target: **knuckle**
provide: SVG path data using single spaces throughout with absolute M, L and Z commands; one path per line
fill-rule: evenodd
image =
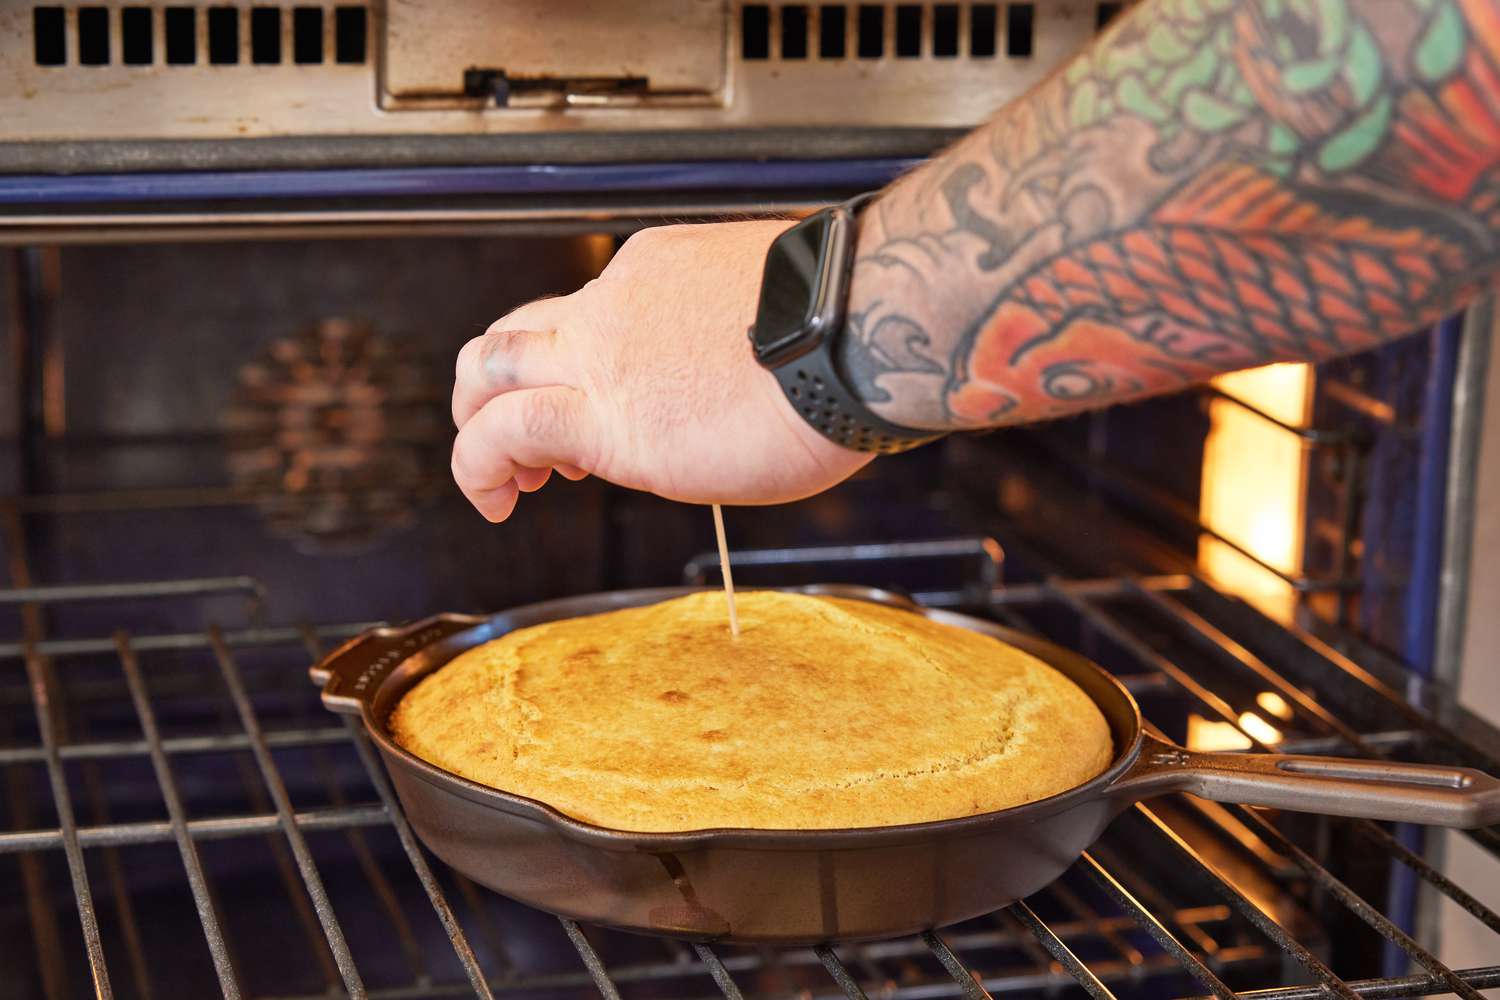
M 458 353 L 455 365 L 455 376 L 460 380 L 472 374 L 483 347 L 486 334 L 471 339 L 465 343 Z
M 509 329 L 497 329 L 492 327 L 484 336 L 477 354 L 478 371 L 485 384 L 497 388 L 511 388 L 517 377 L 517 356 L 523 341 L 521 332 Z
M 480 437 L 462 435 L 456 442 L 450 458 L 450 470 L 455 481 L 461 489 L 466 491 L 487 489 L 500 484 L 493 482 L 496 472 L 496 457 L 491 444 Z
M 499 351 L 507 349 L 520 335 L 520 331 L 510 326 L 503 326 L 499 324 L 493 324 L 480 339 L 478 350 L 481 357 L 486 358 Z
M 494 462 L 490 461 L 489 450 L 485 442 L 475 437 L 460 438 L 455 444 L 450 459 L 450 469 L 456 482 L 465 487 L 482 487 L 486 485 L 493 469 Z
M 450 471 L 456 483 L 463 487 L 468 485 L 474 481 L 469 460 L 462 447 L 456 446 L 453 450 L 450 460 Z
M 520 416 L 523 433 L 529 438 L 554 438 L 567 429 L 570 413 L 562 394 L 551 392 L 539 392 L 530 396 L 522 406 Z
M 513 312 L 501 317 L 490 324 L 483 335 L 479 339 L 487 342 L 496 336 L 513 332 L 519 326 L 512 317 L 516 314 Z

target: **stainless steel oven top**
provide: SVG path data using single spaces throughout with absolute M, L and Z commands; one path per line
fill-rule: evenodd
M 739 0 L 434 0 L 300 5 L 241 2 L 198 6 L 122 0 L 54 3 L 7 3 L 0 12 L 0 67 L 9 83 L 0 94 L 0 139 L 3 143 L 229 141 L 271 137 L 287 152 L 300 140 L 414 136 L 461 138 L 506 136 L 509 142 L 470 144 L 465 157 L 536 159 L 539 135 L 591 135 L 588 158 L 619 161 L 662 152 L 662 145 L 624 139 L 646 133 L 676 137 L 753 130 L 803 130 L 795 142 L 779 135 L 773 149 L 781 156 L 909 152 L 931 146 L 935 133 L 969 127 L 1035 82 L 1125 6 L 1100 0 L 934 3 L 746 3 Z M 742 154 L 751 147 L 706 146 L 698 139 L 697 158 Z M 20 150 L 9 150 L 0 166 L 30 163 Z

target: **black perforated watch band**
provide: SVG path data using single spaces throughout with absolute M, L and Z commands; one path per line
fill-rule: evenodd
M 815 348 L 771 369 L 792 404 L 807 421 L 829 439 L 852 450 L 890 454 L 909 450 L 943 436 L 938 433 L 904 427 L 886 421 L 870 410 L 849 387 L 850 383 L 838 369 L 837 348 L 840 337 L 847 335 L 844 326 L 853 263 L 858 211 L 875 196 L 867 193 L 829 211 L 847 213 L 852 229 L 841 265 L 830 277 L 836 278 L 837 309 L 835 314 L 836 328 Z
M 834 369 L 832 352 L 825 350 L 815 350 L 773 370 L 789 400 L 810 424 L 834 442 L 852 450 L 888 454 L 902 452 L 934 440 L 941 435 L 898 426 L 882 420 L 845 388 L 845 382 Z

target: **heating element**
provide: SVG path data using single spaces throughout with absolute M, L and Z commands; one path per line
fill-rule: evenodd
M 33 580 L 25 526 L 49 521 L 23 501 L 5 514 L 9 586 L 0 596 L 6 629 L 0 768 L 5 773 L 0 877 L 18 888 L 0 907 L 0 996 L 171 995 L 416 997 L 462 995 L 681 997 L 803 994 L 908 997 L 1053 992 L 1074 982 L 1093 996 L 1387 997 L 1475 992 L 1500 986 L 1500 964 L 1454 971 L 1380 913 L 1387 865 L 1404 865 L 1500 937 L 1500 916 L 1438 873 L 1378 823 L 1285 815 L 1176 797 L 1133 808 L 1054 886 L 1001 912 L 914 939 L 780 952 L 636 937 L 546 918 L 456 878 L 417 844 L 359 727 L 323 713 L 304 669 L 324 649 L 369 623 L 266 623 L 264 586 L 247 577 L 98 584 Z M 1001 536 L 742 552 L 736 564 L 747 585 L 800 576 L 907 583 L 919 601 L 983 614 L 1081 650 L 1119 673 L 1153 721 L 1181 739 L 1194 718 L 1237 732 L 1246 745 L 1290 751 L 1409 757 L 1497 769 L 1497 757 L 1410 704 L 1384 682 L 1297 629 L 1266 629 L 1264 619 L 1189 574 L 1070 577 L 1026 537 Z M 1411 975 L 1370 977 L 1370 956 L 1386 941 L 1411 961 Z M 702 580 L 713 559 L 691 559 L 684 575 Z M 1472 834 L 1492 852 L 1500 848 L 1494 829 Z M 1247 697 L 1272 729 L 1247 721 Z M 110 622 L 152 625 L 118 632 Z

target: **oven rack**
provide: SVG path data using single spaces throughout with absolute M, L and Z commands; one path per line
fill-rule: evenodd
M 1334 480 L 1336 517 L 1328 522 L 1335 567 L 1329 572 L 1289 571 L 1264 558 L 1251 547 L 1206 523 L 1195 505 L 1189 503 L 1122 464 L 1097 454 L 1082 454 L 1074 447 L 1055 441 L 1045 429 L 1035 437 L 1053 461 L 1087 480 L 1152 512 L 1160 521 L 1190 530 L 1197 538 L 1210 538 L 1289 586 L 1301 599 L 1320 594 L 1330 595 L 1331 620 L 1335 626 L 1346 627 L 1351 616 L 1350 596 L 1357 594 L 1363 585 L 1354 552 L 1364 501 L 1362 489 L 1374 437 L 1367 428 L 1352 425 L 1326 426 L 1290 424 L 1249 401 L 1210 384 L 1194 389 L 1205 407 L 1217 401 L 1230 405 L 1296 439 L 1307 454 L 1319 456 L 1339 471 Z M 1347 383 L 1329 376 L 1319 380 L 1319 391 L 1369 420 L 1390 429 L 1397 422 L 1390 406 Z M 1097 428 L 1107 419 L 1106 411 L 1096 411 L 1083 417 Z
M 107 965 L 91 888 L 97 854 L 110 881 L 119 879 L 111 848 L 155 842 L 176 844 L 223 992 L 242 996 L 231 953 L 200 858 L 200 845 L 215 839 L 280 834 L 282 871 L 313 949 L 324 954 L 330 993 L 377 997 L 496 995 L 588 985 L 612 1000 L 637 982 L 712 980 L 724 998 L 740 1000 L 740 979 L 774 965 L 825 968 L 825 985 L 809 992 L 854 998 L 963 996 L 972 1000 L 1015 989 L 1053 989 L 1073 981 L 1095 998 L 1113 997 L 1112 987 L 1171 970 L 1186 975 L 1205 995 L 1293 1000 L 1322 996 L 1385 998 L 1450 993 L 1476 1000 L 1478 990 L 1500 986 L 1500 964 L 1454 971 L 1393 925 L 1259 810 L 1228 806 L 1228 813 L 1260 848 L 1291 861 L 1304 878 L 1399 948 L 1420 971 L 1417 975 L 1345 982 L 1150 806 L 1136 806 L 1132 817 L 1218 897 L 1220 904 L 1191 910 L 1167 908 L 1100 847 L 1082 857 L 1068 878 L 1100 889 L 1120 915 L 1107 915 L 1063 883 L 997 914 L 979 931 L 969 925 L 908 940 L 770 954 L 660 941 L 664 960 L 606 966 L 590 932 L 563 918 L 559 924 L 583 963 L 577 972 L 534 976 L 482 970 L 471 935 L 403 816 L 368 740 L 347 718 L 270 731 L 263 728 L 240 661 L 247 650 L 275 648 L 314 658 L 327 642 L 357 633 L 372 623 L 285 627 L 254 623 L 263 589 L 245 577 L 52 587 L 33 586 L 22 550 L 11 547 L 11 588 L 0 592 L 0 603 L 22 606 L 22 637 L 0 646 L 0 662 L 21 663 L 39 737 L 36 745 L 0 748 L 0 766 L 29 763 L 45 766 L 57 826 L 0 832 L 0 855 L 60 851 L 65 855 L 94 992 L 111 997 L 113 977 L 130 976 L 138 993 L 150 995 L 150 975 L 139 952 L 129 953 L 126 970 Z M 443 984 L 417 974 L 409 987 L 366 989 L 310 847 L 307 835 L 342 830 L 353 842 L 380 826 L 393 830 L 468 980 Z M 1323 711 L 1298 687 L 1186 606 L 1182 598 L 1205 584 L 1188 576 L 1068 580 L 989 590 L 987 611 L 1012 626 L 1032 629 L 1024 611 L 1066 608 L 1118 642 L 1137 658 L 1140 673 L 1127 678 L 1136 689 L 1163 685 L 1180 689 L 1207 711 L 1239 725 L 1228 705 L 1119 622 L 1108 606 L 1121 600 L 1151 605 L 1183 629 L 1285 694 L 1324 731 L 1329 747 L 1381 755 L 1410 733 L 1360 733 Z M 252 618 L 246 627 L 49 639 L 42 636 L 42 608 L 74 602 L 219 597 L 243 594 Z M 208 653 L 231 699 L 238 730 L 210 736 L 163 737 L 146 683 L 148 655 L 185 649 Z M 68 740 L 57 728 L 64 659 L 113 654 L 143 736 L 138 740 Z M 81 822 L 65 768 L 125 755 L 149 756 L 169 816 L 166 822 Z M 250 751 L 262 786 L 262 809 L 245 815 L 188 820 L 172 764 L 175 756 L 212 750 Z M 273 751 L 351 743 L 378 799 L 295 810 Z M 1368 848 L 1401 862 L 1500 935 L 1500 916 L 1437 873 L 1378 825 L 1355 822 Z M 1281 952 L 1313 983 L 1236 993 L 1222 979 L 1226 969 Z M 408 952 L 416 947 L 384 873 L 364 851 L 360 863 Z M 1016 947 L 1032 959 L 1028 967 L 981 968 L 971 955 L 997 945 Z M 1212 930 L 1233 917 L 1256 928 L 1265 943 L 1225 946 Z M 903 981 L 889 971 L 891 962 L 933 959 L 947 976 Z M 1458 747 L 1462 741 L 1439 724 L 1408 707 L 1413 731 Z M 127 943 L 137 922 L 128 893 L 114 893 L 115 915 Z M 972 600 L 972 590 L 917 595 L 938 604 Z M 1108 958 L 1080 959 L 1081 946 L 1107 945 Z M 1137 943 L 1142 932 L 1156 948 L 1149 955 Z M 472 904 L 473 886 L 460 882 L 459 892 Z M 1480 840 L 1494 849 L 1494 831 L 1480 831 Z M 1039 912 L 1069 912 L 1070 918 L 1042 917 Z

